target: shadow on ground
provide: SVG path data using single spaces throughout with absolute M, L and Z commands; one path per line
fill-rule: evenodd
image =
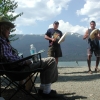
M 89 71 L 85 71 L 81 72 L 75 72 L 67 73 L 69 72 L 65 73 L 61 73 L 64 74 L 87 74 L 88 72 Z M 59 72 L 59 74 L 60 74 L 60 73 Z
M 58 92 L 60 96 L 55 98 L 45 98 L 41 97 L 36 94 L 32 94 L 38 99 L 37 100 L 77 100 L 75 99 L 81 100 L 79 99 L 83 100 L 88 98 L 87 97 L 75 95 L 77 93 L 64 93 Z M 20 91 L 10 100 L 36 100 L 36 99 L 35 99 L 29 95 L 27 95 L 24 93 Z M 8 100 L 11 95 L 13 94 L 14 90 L 10 89 L 6 90 L 2 95 L 2 97 L 6 98 L 4 99 L 7 100 Z
M 87 74 L 82 75 L 84 74 L 80 75 L 82 74 L 76 75 L 70 75 L 66 76 L 68 75 L 65 76 L 64 72 L 63 75 L 60 75 L 59 73 L 58 82 L 62 82 L 73 81 L 90 81 L 100 79 L 100 74 L 89 74 L 91 75 Z M 75 72 L 76 73 L 81 73 L 79 72 Z M 84 73 L 86 72 L 81 72 Z M 74 73 L 74 72 L 73 72 L 73 73 Z

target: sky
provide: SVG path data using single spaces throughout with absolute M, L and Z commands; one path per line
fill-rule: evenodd
M 71 32 L 75 33 L 84 34 L 87 29 L 89 28 L 89 24 L 92 20 L 96 21 L 96 26 L 99 30 L 100 28 L 100 0 L 16 0 L 14 1 L 18 2 L 18 7 L 15 11 L 14 15 L 18 14 L 19 13 L 23 12 L 23 14 L 22 16 L 17 18 L 15 22 L 16 26 L 16 32 L 15 30 L 14 34 L 45 34 L 48 28 L 54 27 L 53 26 L 53 22 L 55 21 L 59 21 L 59 31 L 60 29 L 63 33 L 66 32 Z

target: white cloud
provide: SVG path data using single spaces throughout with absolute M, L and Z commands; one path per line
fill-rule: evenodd
M 74 26 L 72 25 L 68 22 L 64 22 L 63 20 L 59 20 L 59 31 L 60 29 L 63 33 L 66 32 L 71 32 L 75 33 L 84 34 L 87 29 L 88 28 L 86 28 L 82 26 L 76 25 Z M 52 28 L 53 26 L 53 24 L 49 25 L 49 28 Z
M 88 21 L 88 18 L 84 18 L 80 20 L 82 21 L 80 22 Z
M 21 30 L 15 29 L 17 30 L 11 33 L 12 34 L 24 34 Z
M 29 25 L 36 24 L 34 23 L 38 20 L 47 20 L 52 18 L 60 14 L 62 10 L 62 9 L 66 9 L 66 11 L 68 7 L 68 3 L 72 0 L 16 0 L 18 3 L 18 7 L 16 11 L 18 13 L 23 12 L 24 14 L 16 21 L 18 25 L 26 25 L 24 26 Z
M 77 12 L 77 15 L 81 16 L 79 15 L 84 15 L 88 17 L 84 19 L 82 19 L 82 21 L 86 21 L 90 22 L 91 20 L 95 20 L 97 22 L 97 26 L 100 26 L 99 22 L 100 24 L 100 0 L 84 0 L 87 2 L 83 5 L 85 6 L 79 10 L 77 10 L 76 14 Z

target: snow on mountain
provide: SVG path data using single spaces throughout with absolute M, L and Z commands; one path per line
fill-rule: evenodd
M 70 35 L 78 37 L 83 36 L 81 34 L 72 32 L 68 32 L 67 35 Z

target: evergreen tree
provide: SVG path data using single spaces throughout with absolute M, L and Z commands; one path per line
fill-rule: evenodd
M 23 14 L 24 13 L 20 13 L 16 15 L 14 15 L 15 10 L 18 6 L 18 3 L 13 0 L 0 0 L 0 16 L 3 16 L 7 17 L 10 21 L 14 23 L 14 22 L 17 18 Z M 13 34 L 15 35 L 10 35 L 9 39 L 12 41 L 16 40 L 17 39 L 19 38 L 14 39 L 16 38 L 13 37 L 17 34 Z M 10 31 L 13 32 L 17 29 L 13 29 L 13 30 Z

